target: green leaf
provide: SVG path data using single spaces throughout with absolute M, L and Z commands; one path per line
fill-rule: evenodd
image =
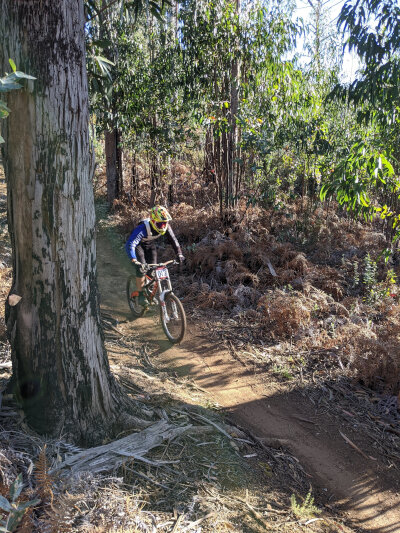
M 387 159 L 384 155 L 381 155 L 381 160 L 383 164 L 386 168 L 388 173 L 390 176 L 394 174 L 394 169 L 392 165 Z
M 4 101 L 0 100 L 0 119 L 2 118 L 6 118 L 9 114 L 10 110 L 6 105 Z
M 16 70 L 16 66 L 14 61 L 10 58 L 9 59 L 9 63 L 14 73 Z
M 5 142 L 4 138 L 0 135 L 0 144 Z
M 106 58 L 96 55 L 98 56 L 94 56 L 95 60 L 97 63 L 100 70 L 104 77 L 105 76 L 106 76 L 111 80 L 110 68 L 109 65 L 111 66 L 115 66 L 115 64 Z
M 21 472 L 14 481 L 10 487 L 9 494 L 10 494 L 10 498 L 14 503 L 22 492 L 23 484 L 23 480 Z
M 9 76 L 11 77 L 15 76 L 16 78 L 23 79 L 36 80 L 36 77 L 32 76 L 20 71 L 15 71 L 14 73 Z
M 111 60 L 109 60 L 106 58 L 102 56 L 96 56 L 96 58 L 97 60 L 103 62 L 101 63 L 106 63 L 111 65 L 114 66 L 115 66 L 115 62 L 114 64 Z
M 14 511 L 12 515 L 10 515 L 7 521 L 7 527 L 9 531 L 13 532 L 22 518 L 25 512 L 25 510 L 21 511 Z
M 369 207 L 369 200 L 365 193 L 361 193 L 359 196 L 359 199 L 362 205 L 366 207 Z
M 326 199 L 327 193 L 328 195 L 329 186 L 325 184 L 326 185 L 323 185 L 320 191 L 320 197 L 321 201 L 324 201 Z
M 0 509 L 5 510 L 3 511 L 10 512 L 12 509 L 10 502 L 4 497 L 4 496 L 0 495 Z
M 9 109 L 4 101 L 0 100 L 0 112 L 4 111 L 5 112 L 8 114 L 11 110 Z
M 20 504 L 18 504 L 17 511 L 20 511 L 25 510 L 29 507 L 33 507 L 37 506 L 40 502 L 42 500 L 38 499 L 36 499 L 26 502 L 24 502 Z
M 22 87 L 21 85 L 15 82 L 11 81 L 7 81 L 7 80 L 3 78 L 4 79 L 0 79 L 0 92 L 6 92 L 10 91 L 14 89 L 18 89 Z
M 160 8 L 155 2 L 149 1 L 150 10 L 151 14 L 159 21 L 164 23 L 164 19 L 160 10 Z

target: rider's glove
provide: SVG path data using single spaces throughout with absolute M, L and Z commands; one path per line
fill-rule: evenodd
M 142 263 L 136 259 L 132 259 L 132 263 L 134 263 L 137 268 L 137 272 L 143 275 L 143 276 L 147 273 L 148 269 L 148 265 L 146 263 Z
M 145 263 L 139 263 L 139 270 L 143 276 L 146 274 L 149 268 L 147 264 Z
M 179 254 L 178 257 L 179 261 L 181 264 L 185 261 L 185 257 L 181 254 Z

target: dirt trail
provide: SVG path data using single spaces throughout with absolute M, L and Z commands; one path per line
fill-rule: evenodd
M 306 396 L 299 391 L 284 393 L 278 388 L 265 382 L 266 377 L 255 372 L 251 365 L 236 360 L 226 351 L 212 344 L 204 333 L 190 325 L 186 338 L 181 346 L 171 346 L 154 317 L 148 316 L 132 322 L 125 296 L 126 277 L 131 270 L 121 251 L 101 231 L 98 235 L 98 256 L 99 278 L 102 306 L 119 320 L 121 328 L 140 328 L 140 338 L 154 349 L 152 356 L 157 366 L 173 368 L 178 374 L 190 376 L 198 386 L 207 391 L 212 399 L 227 410 L 239 424 L 270 444 L 277 443 L 287 448 L 298 458 L 306 472 L 310 475 L 310 483 L 326 495 L 326 501 L 345 512 L 354 525 L 367 532 L 392 533 L 400 532 L 400 493 L 398 476 L 394 468 L 390 470 L 379 462 L 364 458 L 345 442 L 339 431 L 344 432 L 352 440 L 359 443 L 356 429 L 350 433 L 348 427 L 344 430 L 335 419 L 319 412 Z M 376 457 L 377 452 L 361 446 L 366 453 Z

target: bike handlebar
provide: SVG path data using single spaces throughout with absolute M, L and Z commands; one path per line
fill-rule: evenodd
M 169 261 L 168 261 L 164 263 L 154 264 L 147 264 L 148 267 L 152 269 L 159 267 L 167 266 L 172 264 L 177 265 L 181 264 L 180 263 L 174 259 Z

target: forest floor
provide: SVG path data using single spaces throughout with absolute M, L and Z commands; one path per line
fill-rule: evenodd
M 246 344 L 246 350 L 236 348 L 232 342 L 214 340 L 213 333 L 220 324 L 222 329 L 227 326 L 214 320 L 189 318 L 188 334 L 180 346 L 173 346 L 166 340 L 156 313 L 151 311 L 144 317 L 132 321 L 125 297 L 125 280 L 131 271 L 117 238 L 111 233 L 101 231 L 98 235 L 98 261 L 100 289 L 103 309 L 118 320 L 118 330 L 127 335 L 133 328 L 140 344 L 145 347 L 148 362 L 155 371 L 167 372 L 176 382 L 188 385 L 196 391 L 201 391 L 236 424 L 268 445 L 289 452 L 300 464 L 319 504 L 323 503 L 326 509 L 342 513 L 361 531 L 387 533 L 400 531 L 400 485 L 398 473 L 399 463 L 388 465 L 380 456 L 379 449 L 370 438 L 371 431 L 360 405 L 355 404 L 351 394 L 364 400 L 367 395 L 366 388 L 354 384 L 353 391 L 338 382 L 328 387 L 280 379 L 276 367 L 272 373 L 257 362 L 257 347 Z M 129 365 L 129 357 L 112 353 L 110 359 L 114 365 Z M 252 464 L 259 464 L 260 457 L 251 458 Z M 236 327 L 236 336 L 240 338 L 240 329 Z
M 367 387 L 348 373 L 334 347 L 325 351 L 297 350 L 295 334 L 287 340 L 267 342 L 251 313 L 228 312 L 213 305 L 221 293 L 211 292 L 201 280 L 197 283 L 189 267 L 185 273 L 173 273 L 173 285 L 183 298 L 189 319 L 187 336 L 180 346 L 173 346 L 167 341 L 154 311 L 133 321 L 126 301 L 125 286 L 131 267 L 123 249 L 123 237 L 113 217 L 107 219 L 103 203 L 98 205 L 99 224 L 97 236 L 98 276 L 107 347 L 112 371 L 131 397 L 145 406 L 150 417 L 168 416 L 170 420 L 195 423 L 198 433 L 177 439 L 148 456 L 154 464 L 134 462 L 107 476 L 53 481 L 53 501 L 27 516 L 20 531 L 123 532 L 149 531 L 181 532 L 185 531 L 296 532 L 394 533 L 400 531 L 399 432 L 392 409 L 388 418 L 387 398 L 394 398 Z M 32 435 L 16 407 L 4 401 L 0 416 L 0 493 L 6 496 L 6 486 L 19 471 L 23 472 L 31 493 L 35 493 L 37 483 L 29 465 L 36 464 L 45 444 L 58 453 L 74 453 L 74 446 Z M 5 300 L 11 279 L 11 251 L 6 229 L 5 186 L 0 180 L 0 297 Z M 10 375 L 10 350 L 5 340 L 4 319 L 0 316 L 0 378 L 3 385 Z M 282 295 L 289 303 L 294 296 L 291 291 Z M 300 365 L 287 351 L 299 355 Z M 166 458 L 170 463 L 160 466 Z

